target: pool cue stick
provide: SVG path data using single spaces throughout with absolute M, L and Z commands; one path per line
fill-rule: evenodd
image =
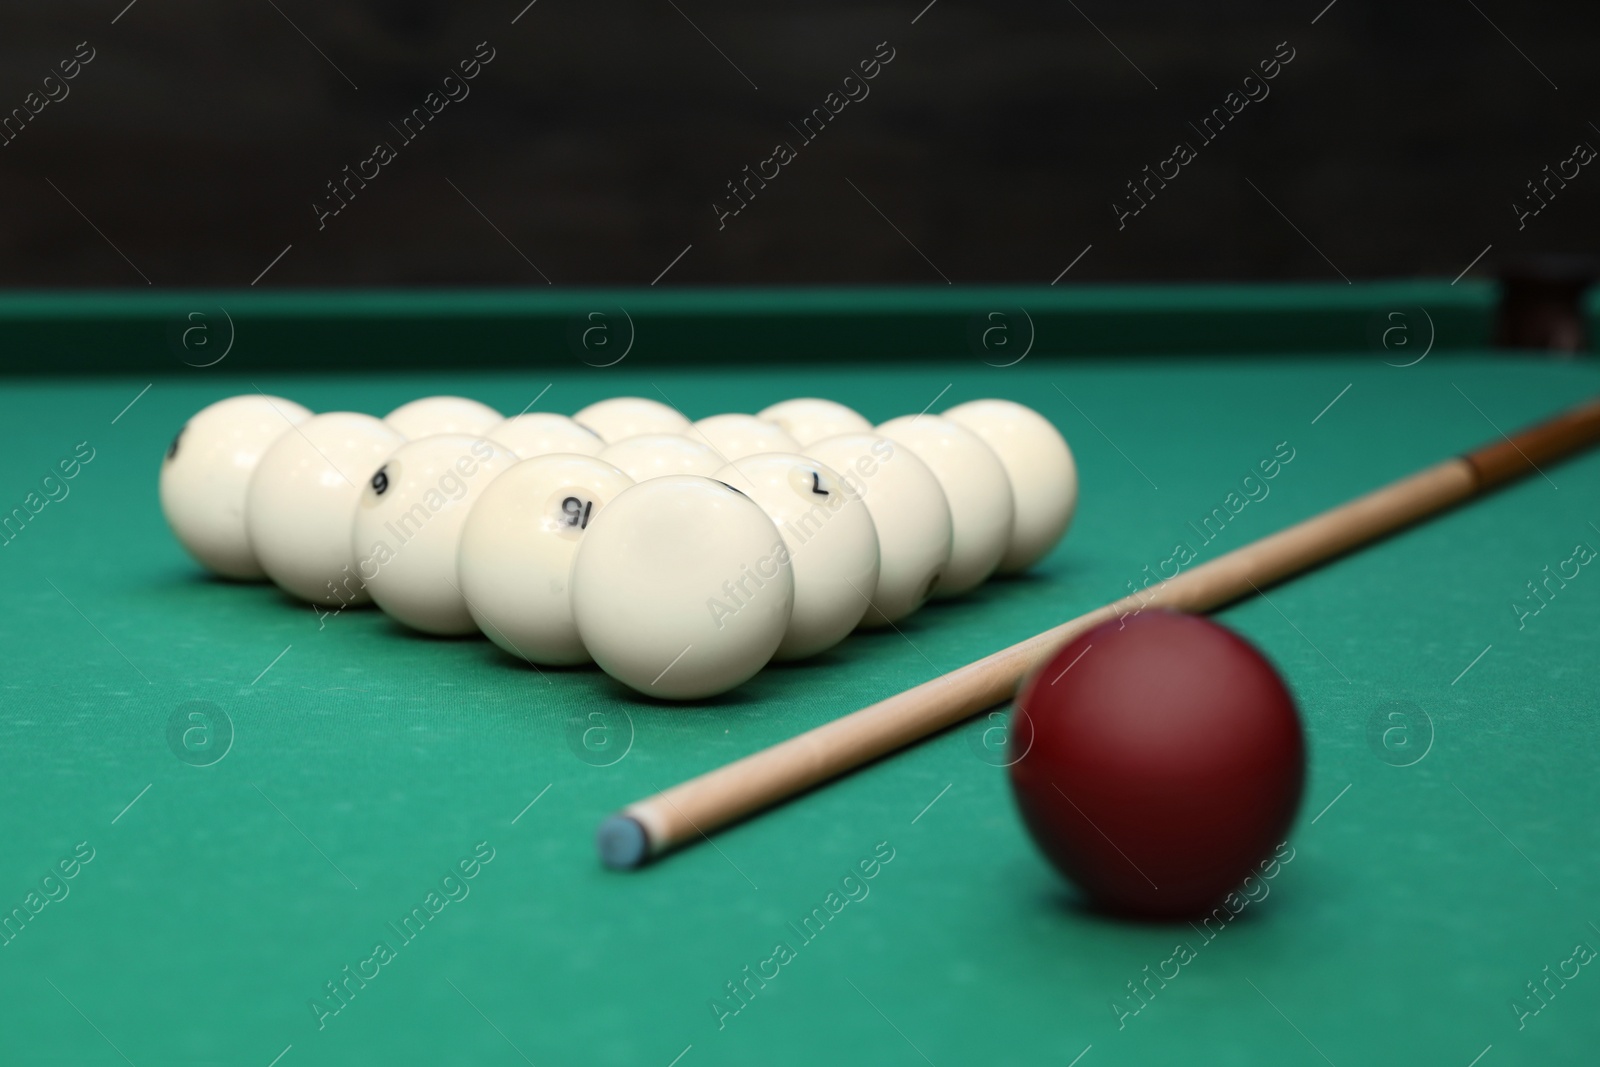
M 784 800 L 1014 697 L 1025 677 L 1070 640 L 1101 623 L 1154 607 L 1196 614 L 1211 611 L 1523 476 L 1600 441 L 1600 398 L 1516 434 L 1425 469 L 1076 618 L 970 664 L 632 804 L 602 822 L 596 838 L 602 863 L 627 870 L 735 821 Z

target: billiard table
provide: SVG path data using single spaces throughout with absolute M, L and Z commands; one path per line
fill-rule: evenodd
M 1532 1064 L 1591 1062 L 1600 1033 L 1600 697 L 1599 455 L 1581 456 L 1230 607 L 1217 617 L 1256 644 L 1288 679 L 1306 724 L 1310 764 L 1301 815 L 1265 870 L 1220 914 L 1191 925 L 1124 922 L 1086 910 L 1025 836 L 1010 795 L 1002 708 L 631 873 L 601 867 L 593 832 L 607 812 L 1114 600 L 1187 544 L 1202 561 L 1600 392 L 1596 360 L 1490 348 L 1495 288 L 1467 279 L 1369 284 L 808 291 L 25 293 L 0 296 L 3 645 L 0 777 L 0 1061 L 23 1064 L 736 1064 Z M 423 394 L 462 393 L 501 409 L 570 412 L 609 394 L 662 398 L 695 417 L 814 394 L 851 404 L 875 421 L 994 395 L 1030 404 L 1061 428 L 1078 458 L 1082 497 L 1069 535 L 1042 564 L 799 663 L 771 666 L 727 696 L 687 705 L 650 702 L 591 669 L 534 669 L 483 640 L 425 638 L 372 610 L 319 611 L 264 585 L 211 579 L 189 560 L 164 525 L 155 493 L 160 458 L 185 418 L 213 400 L 259 389 L 323 410 L 384 411 Z

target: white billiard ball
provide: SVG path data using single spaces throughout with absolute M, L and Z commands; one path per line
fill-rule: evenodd
M 670 476 L 628 487 L 593 518 L 580 544 L 572 575 L 572 608 L 583 644 L 603 671 L 639 692 L 664 699 L 693 700 L 725 692 L 751 678 L 768 662 L 784 637 L 792 609 L 795 588 L 785 545 L 773 523 L 751 499 L 719 481 L 696 476 Z
M 386 423 L 410 440 L 441 434 L 463 434 L 471 436 L 482 436 L 505 421 L 505 417 L 493 408 L 474 400 L 453 396 L 433 396 L 412 401 L 396 408 L 383 418 Z
M 676 434 L 644 434 L 610 444 L 599 454 L 599 458 L 622 470 L 637 482 L 671 475 L 688 474 L 711 476 L 728 462 L 704 443 Z
M 267 573 L 284 591 L 313 603 L 348 606 L 367 602 L 368 598 L 350 542 L 357 501 L 364 486 L 390 454 L 406 442 L 403 436 L 372 415 L 337 412 L 314 416 L 279 438 L 262 458 L 250 482 L 246 505 L 246 524 L 250 543 Z
M 758 413 L 758 418 L 775 423 L 803 446 L 825 438 L 850 433 L 865 433 L 873 431 L 871 422 L 849 407 L 831 400 L 816 398 L 796 398 L 777 403 Z
M 972 590 L 994 573 L 1009 546 L 1014 528 L 1015 510 L 1009 478 L 1002 463 L 991 448 L 976 434 L 951 420 L 927 414 L 896 418 L 880 425 L 876 431 L 916 454 L 933 472 L 945 494 L 951 512 L 953 534 L 951 560 L 934 592 L 938 595 L 955 595 Z
M 773 658 L 790 661 L 819 653 L 843 640 L 859 624 L 869 606 L 868 598 L 876 588 L 879 571 L 879 547 L 876 529 L 864 503 L 836 472 L 818 461 L 794 454 L 768 453 L 749 456 L 723 468 L 714 477 L 752 498 L 775 524 L 787 548 L 794 581 L 794 605 L 789 627 Z
M 952 520 L 948 503 L 936 477 L 911 450 L 873 433 L 834 436 L 808 446 L 803 454 L 833 468 L 857 490 L 871 516 L 879 538 L 880 569 L 878 582 L 862 626 L 881 626 L 900 620 L 920 607 L 932 593 L 950 562 L 952 547 Z
M 574 420 L 600 437 L 609 444 L 631 437 L 649 434 L 681 434 L 690 426 L 690 421 L 673 407 L 651 399 L 639 397 L 616 397 L 592 404 L 573 414 Z
M 966 403 L 945 411 L 942 416 L 964 426 L 984 440 L 999 458 L 1011 480 L 1016 516 L 1011 542 L 999 566 L 999 573 L 1019 573 L 1048 554 L 1069 528 L 1078 499 L 1078 477 L 1074 458 L 1063 436 L 1049 421 L 1030 408 L 1008 400 L 986 399 Z
M 592 456 L 598 455 L 605 448 L 605 442 L 595 434 L 566 416 L 552 413 L 526 413 L 506 420 L 487 432 L 487 437 L 524 459 L 555 453 L 578 454 Z
M 802 446 L 777 425 L 748 414 L 721 414 L 698 420 L 682 435 L 707 445 L 727 462 L 738 461 L 746 456 L 764 452 L 785 453 L 797 453 Z
M 178 433 L 165 455 L 159 475 L 159 495 L 163 513 L 176 538 L 196 561 L 217 574 L 234 579 L 256 579 L 265 573 L 250 547 L 245 522 L 245 505 L 250 478 L 268 448 L 291 428 L 312 417 L 308 409 L 287 399 L 259 394 L 246 394 L 215 402 L 191 417 Z
M 497 476 L 518 462 L 513 453 L 485 438 L 449 433 L 403 443 L 370 477 L 357 503 L 351 547 L 372 598 L 389 616 L 414 629 L 437 635 L 457 635 L 478 631 L 457 580 L 457 561 L 462 529 L 471 507 Z
M 504 650 L 537 664 L 570 665 L 590 661 L 579 637 L 571 608 L 570 579 L 573 560 L 591 522 L 619 493 L 636 483 L 620 470 L 589 455 L 551 453 L 518 462 L 494 480 L 473 505 L 462 528 L 458 557 L 459 585 L 473 619 L 485 635 Z

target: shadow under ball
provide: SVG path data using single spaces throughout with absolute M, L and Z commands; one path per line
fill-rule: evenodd
M 1010 734 L 1017 745 L 1031 744 L 1011 769 L 1012 788 L 1028 831 L 1049 860 L 1100 910 L 1133 917 L 1176 920 L 1200 914 L 1215 906 L 1283 842 L 1302 798 L 1305 770 L 1304 736 L 1294 700 L 1273 666 L 1239 635 L 1205 618 L 1153 610 L 1102 624 L 1068 643 L 1026 682 L 1016 701 Z

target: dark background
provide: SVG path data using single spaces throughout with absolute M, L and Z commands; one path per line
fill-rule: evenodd
M 1600 147 L 1594 0 L 1425 0 L 1401 5 L 1362 0 L 1121 5 L 1099 0 L 1000 3 L 752 4 L 710 0 L 479 2 L 252 0 L 98 0 L 9 6 L 0 19 L 0 113 L 8 113 L 84 40 L 97 56 L 0 154 L 0 284 L 13 287 L 245 286 L 268 269 L 260 286 L 648 284 L 677 259 L 661 284 L 1050 282 L 1087 247 L 1068 282 L 1455 276 L 1489 245 L 1475 276 L 1520 251 L 1594 250 L 1600 215 L 1600 166 L 1589 166 L 1520 234 L 1512 205 L 1543 166 L 1567 158 L 1580 140 Z M 1119 232 L 1111 206 L 1143 166 L 1163 160 L 1196 122 L 1286 40 L 1297 57 L 1149 207 Z M 811 110 L 884 40 L 896 51 L 864 101 L 847 106 L 813 144 L 801 145 L 788 124 Z M 484 40 L 496 59 L 408 146 L 390 129 Z M 396 144 L 400 156 L 321 232 L 311 206 L 343 167 L 365 158 L 379 139 Z M 796 144 L 800 156 L 720 232 L 712 205 L 743 166 L 763 160 L 780 139 Z

